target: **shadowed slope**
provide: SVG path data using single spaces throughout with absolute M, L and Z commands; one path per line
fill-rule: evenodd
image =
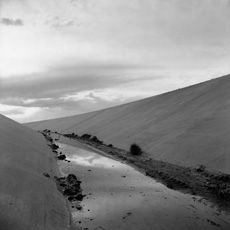
M 164 94 L 100 111 L 69 117 L 26 124 L 30 127 L 38 130 L 46 128 L 67 133 L 76 132 L 77 134 L 88 133 L 96 135 L 106 143 L 111 143 L 121 148 L 128 149 L 129 145 L 134 142 L 138 143 L 149 155 L 155 158 L 182 165 L 190 165 L 204 164 L 214 169 L 230 173 L 230 89 L 230 75 L 219 78 Z
M 69 222 L 69 215 L 66 207 L 66 203 L 61 194 L 57 191 L 55 183 L 51 179 L 44 176 L 43 173 L 49 173 L 52 177 L 55 166 L 55 162 L 52 156 L 53 154 L 47 144 L 43 136 L 1 115 L 0 116 L 0 201 L 0 229 L 9 230 L 23 230 L 27 229 L 40 230 L 62 230 L 67 229 Z

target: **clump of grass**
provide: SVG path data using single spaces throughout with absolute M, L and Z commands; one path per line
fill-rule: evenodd
M 138 145 L 134 143 L 134 145 L 133 143 L 130 147 L 130 154 L 135 155 L 137 156 L 142 154 L 143 151 L 142 150 Z
M 80 137 L 83 139 L 90 139 L 92 136 L 89 134 L 84 134 Z
M 197 172 L 204 172 L 206 170 L 206 166 L 201 164 L 202 165 L 199 165 L 196 169 Z

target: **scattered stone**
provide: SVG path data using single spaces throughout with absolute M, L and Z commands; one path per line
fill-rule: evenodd
M 50 175 L 47 173 L 43 173 L 44 176 L 48 178 L 50 178 Z
M 59 146 L 53 143 L 49 145 L 53 150 L 57 150 L 59 147 Z
M 66 155 L 62 154 L 57 157 L 59 160 L 65 160 L 66 159 Z
M 67 198 L 70 202 L 75 201 L 82 201 L 85 196 L 85 195 L 82 194 L 82 190 L 80 185 L 81 183 L 74 174 L 70 174 L 66 177 L 63 177 L 59 178 L 55 177 L 57 183 L 58 183 L 60 191 L 62 192 L 64 196 L 67 196 Z

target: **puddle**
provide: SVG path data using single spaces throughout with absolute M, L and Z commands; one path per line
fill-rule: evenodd
M 162 184 L 157 182 L 151 178 L 147 177 L 131 167 L 127 165 L 106 157 L 100 155 L 92 151 L 85 150 L 77 147 L 61 143 L 58 143 L 60 149 L 67 157 L 71 162 L 59 161 L 60 170 L 64 174 L 74 173 L 82 182 L 83 194 L 87 195 L 81 203 L 83 208 L 82 210 L 73 210 L 72 212 L 74 225 L 79 226 L 83 229 L 100 229 L 115 230 L 119 229 L 142 230 L 155 230 L 162 229 L 169 230 L 192 229 L 196 230 L 223 229 L 230 229 L 230 214 L 217 209 L 214 205 L 197 196 L 193 196 L 169 189 Z

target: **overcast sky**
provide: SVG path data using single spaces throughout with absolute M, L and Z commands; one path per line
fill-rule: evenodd
M 100 109 L 154 95 L 230 73 L 230 0 L 0 0 L 0 113 L 18 121 L 23 122 L 72 115 Z

